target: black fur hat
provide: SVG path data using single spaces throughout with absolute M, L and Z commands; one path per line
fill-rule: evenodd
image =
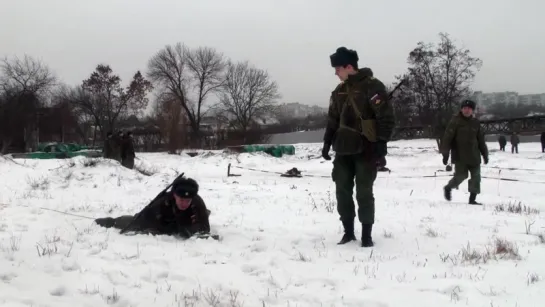
M 184 198 L 192 198 L 197 195 L 199 190 L 199 186 L 198 183 L 194 180 L 195 179 L 183 177 L 175 181 L 172 187 L 172 192 L 177 195 Z
M 474 101 L 470 100 L 464 100 L 461 105 L 461 108 L 468 107 L 469 107 L 474 110 L 475 110 L 476 106 L 476 103 Z
M 345 47 L 339 47 L 336 51 L 336 52 L 330 55 L 331 66 L 333 67 L 344 66 L 348 65 L 357 66 L 359 59 L 357 52 L 354 50 L 350 50 Z
M 373 72 L 370 68 L 366 67 L 360 70 L 362 74 L 366 76 L 373 77 Z

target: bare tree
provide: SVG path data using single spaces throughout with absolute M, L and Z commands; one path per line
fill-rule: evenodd
M 271 79 L 267 71 L 253 67 L 246 60 L 245 62 L 233 63 L 229 62 L 227 68 L 226 77 L 223 85 L 219 103 L 217 106 L 230 121 L 230 126 L 244 133 L 259 119 L 272 114 L 275 110 L 275 106 L 280 96 L 277 83 Z
M 39 96 L 44 94 L 55 86 L 57 79 L 48 66 L 38 60 L 27 55 L 26 54 L 22 60 L 17 57 L 10 59 L 6 57 L 0 64 L 0 85 L 4 91 L 8 91 L 22 93 L 24 92 Z
M 15 57 L 11 59 L 5 58 L 0 64 L 0 136 L 2 144 L 2 152 L 5 153 L 10 145 L 15 142 L 17 147 L 22 150 L 33 146 L 37 139 L 35 135 L 38 122 L 38 109 L 43 106 L 50 91 L 56 85 L 56 78 L 48 66 L 44 64 L 40 61 L 29 56 L 25 55 L 23 59 Z
M 194 85 L 197 89 L 195 105 L 192 111 L 194 119 L 195 117 L 199 125 L 203 116 L 204 116 L 203 107 L 209 94 L 218 92 L 224 80 L 223 72 L 225 71 L 226 63 L 221 53 L 210 47 L 200 47 L 195 49 L 186 49 L 185 52 L 187 59 L 188 66 Z
M 186 117 L 179 102 L 168 93 L 160 93 L 156 100 L 154 111 L 152 115 L 153 122 L 159 127 L 162 137 L 167 143 L 168 152 L 174 154 L 176 150 L 181 148 L 185 135 Z
M 178 42 L 175 46 L 167 45 L 151 58 L 148 64 L 148 76 L 155 84 L 164 88 L 181 106 L 188 120 L 195 138 L 200 138 L 200 124 L 204 114 L 204 105 L 209 94 L 214 92 L 219 89 L 222 83 L 222 75 L 225 67 L 223 55 L 212 48 L 202 47 L 193 50 Z M 196 89 L 195 93 L 191 89 Z
M 68 92 L 64 99 L 68 100 L 73 105 L 80 116 L 84 116 L 91 120 L 95 126 L 99 129 L 104 139 L 107 130 L 113 130 L 120 119 L 127 117 L 130 115 L 136 115 L 146 108 L 148 101 L 147 95 L 152 89 L 151 83 L 143 77 L 139 70 L 135 73 L 129 85 L 125 89 L 121 85 L 121 78 L 117 75 L 115 75 L 109 65 L 105 65 L 99 64 L 89 78 L 83 81 L 81 86 L 75 88 Z
M 445 33 L 439 33 L 440 42 L 436 45 L 419 42 L 416 48 L 409 53 L 408 62 L 409 66 L 408 71 L 404 76 L 398 77 L 398 79 L 405 78 L 407 82 L 404 91 L 404 103 L 412 101 L 413 109 L 418 115 L 418 121 L 423 125 L 433 126 L 437 136 L 439 136 L 461 100 L 471 95 L 470 86 L 477 72 L 482 65 L 482 61 L 472 56 L 470 50 L 456 46 L 453 40 Z

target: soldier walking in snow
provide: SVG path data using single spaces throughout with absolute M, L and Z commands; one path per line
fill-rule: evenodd
M 454 176 L 444 188 L 444 195 L 447 200 L 451 201 L 451 192 L 453 188 L 457 188 L 464 180 L 468 178 L 468 171 L 471 176 L 468 182 L 468 190 L 470 194 L 469 204 L 480 205 L 476 201 L 476 196 L 480 193 L 481 171 L 481 155 L 486 165 L 488 162 L 488 150 L 480 123 L 473 115 L 476 106 L 475 102 L 468 100 L 464 100 L 461 106 L 461 110 L 458 114 L 454 115 L 447 127 L 441 143 L 441 152 L 443 155 L 443 164 L 447 166 L 449 154 L 452 150 L 452 160 L 455 165 Z
M 512 144 L 511 151 L 513 153 L 517 153 L 518 155 L 518 145 L 520 142 L 519 136 L 518 136 L 516 132 L 513 132 L 510 138 L 511 146 Z
M 387 143 L 390 139 L 395 123 L 393 109 L 389 101 L 385 86 L 382 82 L 372 76 L 372 71 L 368 68 L 358 69 L 358 56 L 356 51 L 342 47 L 337 49 L 335 53 L 330 56 L 331 64 L 335 69 L 335 73 L 342 82 L 336 87 L 331 96 L 328 112 L 328 122 L 324 136 L 324 143 L 322 151 L 322 157 L 327 160 L 331 160 L 329 152 L 332 145 L 335 152 L 335 158 L 333 162 L 332 178 L 336 186 L 337 209 L 344 228 L 344 234 L 339 244 L 343 244 L 357 239 L 354 232 L 355 206 L 353 198 L 354 178 L 356 187 L 356 197 L 358 205 L 358 218 L 362 225 L 361 247 L 370 247 L 374 245 L 372 238 L 372 229 L 375 219 L 375 201 L 373 193 L 373 185 L 377 175 L 377 162 L 387 155 Z

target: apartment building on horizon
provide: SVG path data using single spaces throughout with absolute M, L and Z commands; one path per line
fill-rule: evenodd
M 481 91 L 477 91 L 473 93 L 473 98 L 477 103 L 477 104 L 484 107 L 489 106 L 496 103 L 517 103 L 528 104 L 533 103 L 545 105 L 545 93 L 537 94 L 533 94 L 519 95 L 518 92 L 511 91 L 497 92 L 485 93 Z

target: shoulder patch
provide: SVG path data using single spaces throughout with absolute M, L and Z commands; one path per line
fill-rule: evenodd
M 378 93 L 376 94 L 370 99 L 373 104 L 378 105 L 382 102 L 380 95 Z

